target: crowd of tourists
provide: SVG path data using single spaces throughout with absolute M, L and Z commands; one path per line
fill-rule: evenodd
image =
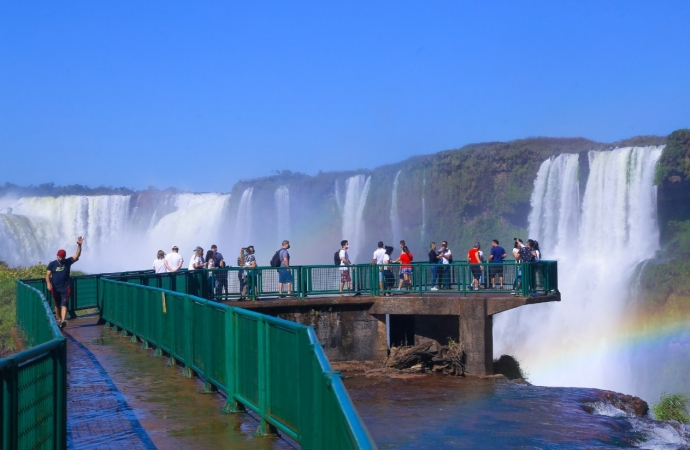
M 385 295 L 391 295 L 392 290 L 413 290 L 413 265 L 414 257 L 404 239 L 399 244 L 400 252 L 397 257 L 393 257 L 394 247 L 385 245 L 383 241 L 379 241 L 370 264 L 380 266 L 378 272 L 379 289 Z M 478 241 L 467 253 L 466 260 L 469 264 L 470 278 L 470 289 L 504 289 L 504 262 L 507 256 L 506 251 L 495 238 L 493 239 L 487 260 Z M 450 290 L 453 279 L 451 268 L 454 260 L 447 241 L 442 241 L 439 247 L 435 241 L 430 243 L 427 261 L 431 276 L 429 286 L 430 291 Z M 254 245 L 249 245 L 240 249 L 237 259 L 237 267 L 241 269 L 236 271 L 239 285 L 240 300 L 254 297 L 257 281 L 256 272 L 257 264 Z M 280 249 L 274 255 L 269 265 L 278 269 L 278 295 L 292 295 L 293 278 L 290 267 L 289 241 L 284 240 Z M 341 240 L 340 249 L 334 253 L 334 264 L 339 267 L 339 293 L 344 296 L 349 291 L 360 292 L 359 288 L 353 289 L 352 262 L 348 254 L 349 240 Z M 224 268 L 229 266 L 215 244 L 204 254 L 203 248 L 197 246 L 188 263 L 188 270 Z M 160 249 L 153 263 L 153 268 L 156 273 L 176 272 L 184 266 L 184 260 L 177 246 L 173 246 L 171 252 L 167 254 Z M 513 255 L 516 262 L 539 262 L 541 255 L 538 242 L 530 239 L 525 242 L 519 238 L 514 238 Z M 228 294 L 227 276 L 215 276 L 210 272 L 209 277 L 216 295 Z M 515 291 L 521 287 L 521 273 L 518 265 L 511 287 Z M 489 274 L 484 274 L 486 266 Z
M 241 301 L 248 297 L 253 297 L 256 286 L 256 275 L 254 270 L 257 266 L 254 245 L 249 245 L 240 249 L 237 259 L 237 267 L 244 269 L 237 271 L 240 293 L 239 301 Z M 280 249 L 276 253 L 271 261 L 271 266 L 278 267 L 279 287 L 279 295 L 282 295 L 285 288 L 285 295 L 290 295 L 292 291 L 293 279 L 290 270 L 290 255 L 288 251 L 290 247 L 289 241 L 284 240 Z M 217 249 L 217 245 L 213 244 L 204 256 L 204 249 L 197 245 L 188 265 L 188 270 L 209 269 L 222 268 L 231 266 Z M 184 259 L 177 246 L 173 246 L 171 252 L 167 254 L 162 250 L 158 250 L 156 258 L 153 262 L 153 270 L 157 273 L 177 272 L 184 266 Z M 209 277 L 215 295 L 221 295 L 228 294 L 228 283 L 227 276 L 217 276 L 210 272 Z

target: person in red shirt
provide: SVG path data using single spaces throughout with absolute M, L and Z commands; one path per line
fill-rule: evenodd
M 472 249 L 468 250 L 467 260 L 470 265 L 470 269 L 472 274 L 472 288 L 478 291 L 479 287 L 479 280 L 482 274 L 483 269 L 481 265 L 481 254 L 479 250 L 480 246 L 480 242 L 477 242 Z
M 401 263 L 401 272 L 402 277 L 399 283 L 398 290 L 401 290 L 404 284 L 407 290 L 412 290 L 412 284 L 411 282 L 413 269 L 411 265 L 410 265 L 413 259 L 413 256 L 406 245 L 403 245 L 400 257 L 394 262 Z

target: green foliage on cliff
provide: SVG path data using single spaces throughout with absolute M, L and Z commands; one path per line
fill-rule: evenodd
M 4 262 L 0 261 L 0 353 L 14 348 L 14 344 L 11 335 L 11 329 L 16 323 L 15 299 L 16 293 L 15 280 L 19 279 L 38 278 L 45 277 L 47 265 L 38 265 L 30 267 L 12 268 L 8 267 Z
M 690 415 L 688 412 L 688 407 L 690 404 L 690 396 L 683 394 L 674 394 L 670 395 L 666 394 L 662 394 L 660 401 L 652 407 L 652 410 L 656 419 L 662 421 L 673 420 L 690 425 Z
M 690 298 L 690 221 L 677 222 L 673 221 L 668 224 L 670 238 L 661 251 L 659 257 L 649 262 L 642 270 L 640 280 L 641 296 L 648 305 L 658 307 L 667 303 L 671 296 L 678 296 Z
M 675 131 L 668 136 L 666 146 L 659 161 L 659 164 L 656 176 L 656 184 L 666 181 L 675 182 L 690 181 L 690 129 L 681 129 Z

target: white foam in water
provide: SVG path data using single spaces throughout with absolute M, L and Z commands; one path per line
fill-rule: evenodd
M 577 159 L 576 155 L 561 155 L 543 163 L 536 178 L 532 200 L 529 237 L 538 239 L 545 258 L 558 260 L 559 286 L 563 302 L 527 306 L 496 315 L 494 319 L 495 355 L 513 354 L 529 372 L 530 381 L 538 385 L 591 387 L 614 390 L 644 397 L 644 393 L 636 390 L 628 354 L 620 348 L 621 326 L 635 313 L 627 304 L 627 293 L 635 267 L 641 262 L 653 256 L 659 245 L 659 234 L 656 221 L 656 189 L 653 183 L 655 170 L 662 148 L 651 146 L 590 153 L 590 173 L 581 207 L 578 200 Z
M 687 448 L 690 444 L 690 427 L 677 423 L 672 424 L 665 422 L 658 422 L 653 420 L 641 418 L 631 418 L 630 421 L 635 431 L 641 434 L 645 437 L 644 441 L 635 445 L 640 448 L 653 450 Z
M 369 190 L 371 178 L 364 175 L 356 175 L 346 179 L 346 189 L 345 198 L 342 208 L 342 229 L 343 239 L 347 239 L 350 244 L 350 248 L 348 252 L 350 259 L 353 263 L 359 263 L 364 262 L 357 259 L 359 250 L 364 244 L 363 240 L 364 236 L 364 227 L 363 214 Z

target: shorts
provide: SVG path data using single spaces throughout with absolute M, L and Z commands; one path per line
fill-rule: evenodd
M 341 283 L 349 283 L 351 282 L 351 278 L 349 269 L 341 269 L 340 272 Z
M 412 268 L 402 268 L 401 271 L 402 274 L 412 274 L 413 271 Z
M 286 283 L 292 283 L 293 279 L 289 269 L 278 269 L 279 277 L 279 283 L 283 284 Z
M 492 279 L 496 276 L 503 277 L 503 264 L 496 263 L 494 264 L 489 264 L 489 275 Z
M 382 282 L 384 281 L 384 273 L 383 271 L 379 271 L 378 278 L 379 281 Z
M 482 274 L 482 269 L 481 265 L 477 264 L 472 264 L 471 263 L 470 268 L 473 278 L 479 280 Z
M 54 286 L 51 290 L 51 295 L 53 299 L 56 308 L 63 307 L 67 307 L 69 299 L 71 295 L 71 285 L 61 290 L 57 290 Z

